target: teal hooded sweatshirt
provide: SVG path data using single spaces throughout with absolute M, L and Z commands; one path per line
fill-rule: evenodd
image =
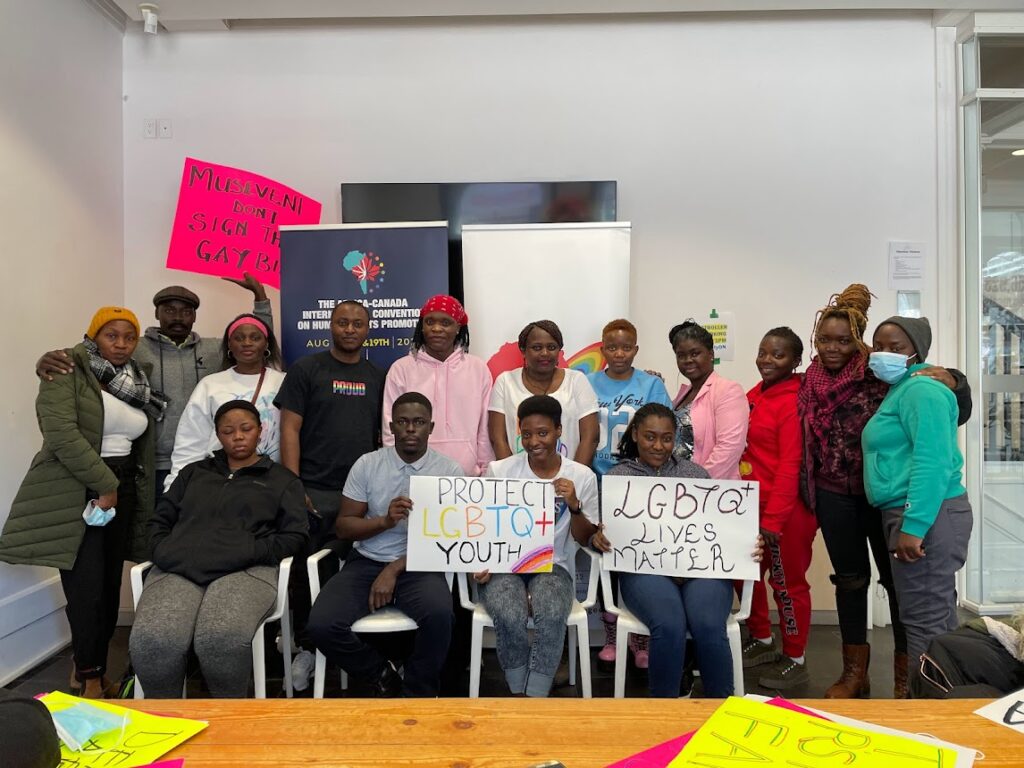
M 942 502 L 966 493 L 961 481 L 963 459 L 957 443 L 958 409 L 955 396 L 944 384 L 926 377 L 914 377 L 910 374 L 928 366 L 922 363 L 910 366 L 902 378 L 892 385 L 874 416 L 869 420 L 862 433 L 865 485 L 868 501 L 878 509 L 905 508 L 901 531 L 922 539 L 934 522 Z

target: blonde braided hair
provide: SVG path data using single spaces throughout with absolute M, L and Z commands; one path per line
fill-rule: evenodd
M 850 285 L 840 293 L 831 296 L 827 305 L 816 313 L 813 333 L 811 341 L 812 347 L 816 349 L 816 341 L 820 325 L 828 319 L 836 319 L 845 320 L 849 324 L 853 338 L 862 352 L 867 354 L 870 350 L 864 339 L 864 335 L 867 325 L 867 313 L 871 303 L 872 293 L 864 284 L 855 283 Z

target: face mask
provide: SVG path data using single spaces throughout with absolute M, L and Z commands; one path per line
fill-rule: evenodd
M 870 368 L 877 378 L 885 383 L 892 384 L 900 380 L 907 373 L 907 364 L 911 358 L 916 357 L 916 353 L 911 356 L 888 352 L 871 352 L 868 363 Z
M 81 702 L 65 709 L 51 713 L 59 737 L 70 750 L 77 752 L 96 736 L 119 728 L 124 731 L 128 721 L 128 714 L 121 716 L 87 703 Z M 91 750 L 89 754 L 97 754 Z
M 116 513 L 115 506 L 105 510 L 96 505 L 96 500 L 93 499 L 88 502 L 82 514 L 83 518 L 88 526 L 92 526 L 101 527 L 105 526 L 115 517 Z

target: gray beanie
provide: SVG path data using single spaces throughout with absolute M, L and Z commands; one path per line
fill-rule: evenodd
M 915 362 L 919 363 L 924 362 L 929 352 L 932 339 L 932 334 L 928 318 L 915 318 L 899 316 L 892 316 L 879 325 L 893 324 L 901 328 L 909 338 L 918 356 Z

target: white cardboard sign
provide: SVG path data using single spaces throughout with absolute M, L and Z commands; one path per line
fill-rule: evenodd
M 551 481 L 506 478 L 413 476 L 410 480 L 410 497 L 413 503 L 408 522 L 407 569 L 413 571 L 520 573 L 551 572 L 553 563 L 553 547 L 556 518 L 556 498 Z
M 603 565 L 607 570 L 700 578 L 756 579 L 760 578 L 760 566 L 752 557 L 759 531 L 759 486 L 758 482 L 664 477 L 632 477 L 607 475 L 603 478 L 601 509 L 605 532 L 613 550 L 603 555 Z
M 1024 688 L 1005 696 L 978 709 L 974 713 L 994 722 L 1012 729 L 1024 735 Z

